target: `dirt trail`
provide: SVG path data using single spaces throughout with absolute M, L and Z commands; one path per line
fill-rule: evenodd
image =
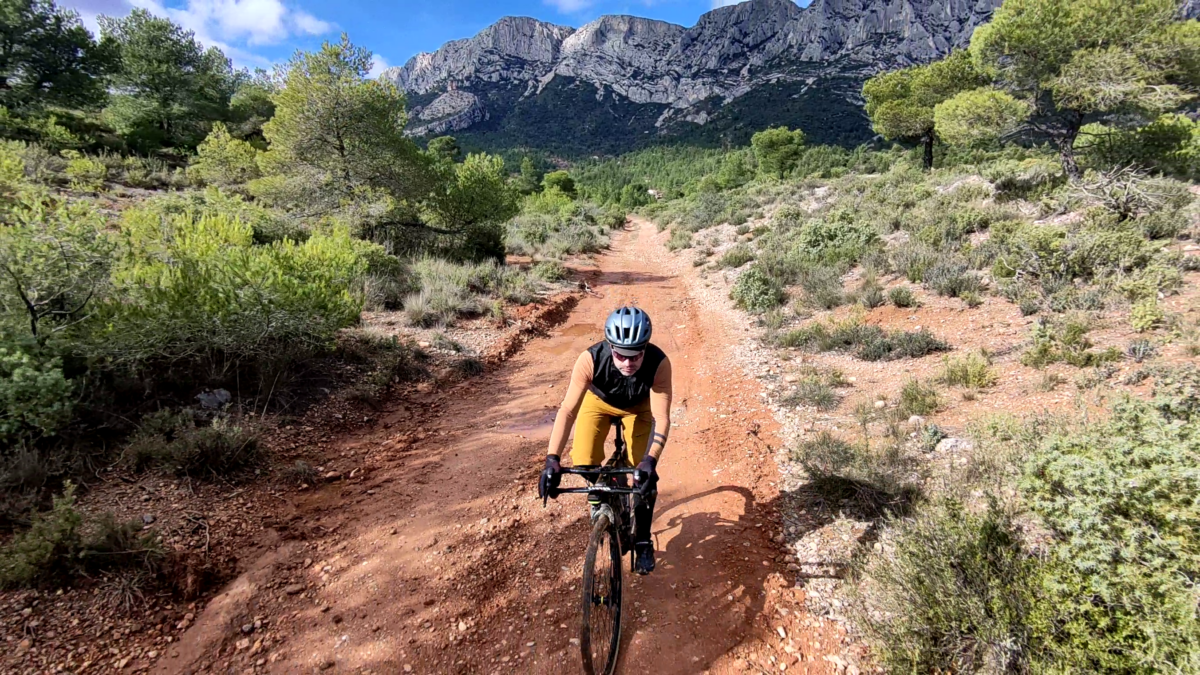
M 675 362 L 674 427 L 662 462 L 659 505 L 653 529 L 660 567 L 649 578 L 628 577 L 622 672 L 833 672 L 833 664 L 814 656 L 818 639 L 834 654 L 837 639 L 829 629 L 811 628 L 794 613 L 800 598 L 785 579 L 782 553 L 776 545 L 775 422 L 761 407 L 757 384 L 723 362 L 741 338 L 741 328 L 693 301 L 686 277 L 674 275 L 654 226 L 641 220 L 614 238 L 613 248 L 583 273 L 592 290 L 553 334 L 527 343 L 525 350 L 494 371 L 426 401 L 398 401 L 369 428 L 336 441 L 327 454 L 362 455 L 366 478 L 291 496 L 285 538 L 210 604 L 156 672 L 555 673 L 580 671 L 577 649 L 581 563 L 588 529 L 583 497 L 566 495 L 544 509 L 534 487 L 554 414 L 576 355 L 599 338 L 604 315 L 620 302 L 635 301 L 655 318 L 655 340 Z

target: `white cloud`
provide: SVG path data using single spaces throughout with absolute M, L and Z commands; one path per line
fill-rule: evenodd
M 390 65 L 383 57 L 375 53 L 372 57 L 372 62 L 368 77 L 373 78 L 379 77 Z
M 330 32 L 334 29 L 335 25 L 329 22 L 321 20 L 302 10 L 296 10 L 293 17 L 294 24 L 299 31 L 311 35 L 318 35 Z
M 244 42 L 249 45 L 266 45 L 279 43 L 294 35 L 324 33 L 332 29 L 332 24 L 320 20 L 305 11 L 283 5 L 282 0 L 188 0 L 182 8 L 167 7 L 154 0 L 131 0 L 132 4 L 145 7 L 154 13 L 166 16 L 188 29 L 195 31 L 198 37 L 204 36 L 223 42 Z
M 218 47 L 239 65 L 269 66 L 271 61 L 235 44 L 249 47 L 278 44 L 294 36 L 323 34 L 332 31 L 335 26 L 281 0 L 187 0 L 182 7 L 168 6 L 161 0 L 60 0 L 60 4 L 77 9 L 87 26 L 97 33 L 95 17 L 99 14 L 122 16 L 134 7 L 145 9 L 153 14 L 171 19 L 184 28 L 194 32 L 197 39 L 205 45 Z
M 560 13 L 569 14 L 578 12 L 589 7 L 593 4 L 593 0 L 544 0 L 545 4 L 556 8 Z

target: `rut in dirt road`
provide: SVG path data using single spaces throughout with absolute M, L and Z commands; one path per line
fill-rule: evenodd
M 554 416 L 577 354 L 601 338 L 604 316 L 620 303 L 635 302 L 654 318 L 654 340 L 674 363 L 673 428 L 658 471 L 662 477 L 653 530 L 659 567 L 649 578 L 626 574 L 621 672 L 689 673 L 757 670 L 738 655 L 779 637 L 772 629 L 773 596 L 788 588 L 775 546 L 774 421 L 761 407 L 757 384 L 723 361 L 742 329 L 694 301 L 683 278 L 675 273 L 652 225 L 639 221 L 632 230 L 619 234 L 597 269 L 582 270 L 592 289 L 553 335 L 531 341 L 523 351 L 497 370 L 440 397 L 441 408 L 424 422 L 414 443 L 402 449 L 388 439 L 412 432 L 414 400 L 381 416 L 377 425 L 331 448 L 385 448 L 392 464 L 372 474 L 366 494 L 331 488 L 295 500 L 296 513 L 327 535 L 318 540 L 285 542 L 212 603 L 178 648 L 182 656 L 160 663 L 159 671 L 273 672 L 579 673 L 580 569 L 589 530 L 584 497 L 564 496 L 543 509 L 535 485 Z M 268 616 L 269 631 L 264 637 L 221 636 L 221 625 Z M 793 660 L 788 672 L 828 672 L 826 661 Z

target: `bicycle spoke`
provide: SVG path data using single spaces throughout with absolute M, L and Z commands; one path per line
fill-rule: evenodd
M 607 532 L 600 544 L 596 560 L 592 591 L 593 599 L 593 614 L 590 626 L 592 653 L 598 672 L 606 670 L 609 645 L 611 641 L 612 617 L 613 610 L 612 601 L 613 590 L 611 586 L 611 557 L 607 555 L 610 544 Z
M 581 645 L 585 672 L 591 675 L 609 675 L 614 671 L 619 639 L 621 602 L 620 571 L 621 558 L 613 533 L 614 529 L 605 516 L 594 527 L 585 563 L 583 606 L 583 632 Z

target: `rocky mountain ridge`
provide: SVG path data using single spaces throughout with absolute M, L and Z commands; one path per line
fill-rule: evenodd
M 600 125 L 633 123 L 630 131 L 659 134 L 680 133 L 718 117 L 729 105 L 755 91 L 760 97 L 803 99 L 812 89 L 856 104 L 862 79 L 879 70 L 932 60 L 967 42 L 974 27 L 988 19 L 1000 0 L 816 0 L 804 9 L 789 0 L 752 0 L 707 12 L 690 28 L 655 20 L 626 16 L 604 16 L 577 29 L 521 17 L 506 17 L 471 38 L 452 41 L 433 53 L 422 53 L 382 74 L 408 93 L 418 122 L 413 133 L 430 135 L 467 130 L 496 131 L 516 123 L 508 118 L 521 107 L 553 109 Z

